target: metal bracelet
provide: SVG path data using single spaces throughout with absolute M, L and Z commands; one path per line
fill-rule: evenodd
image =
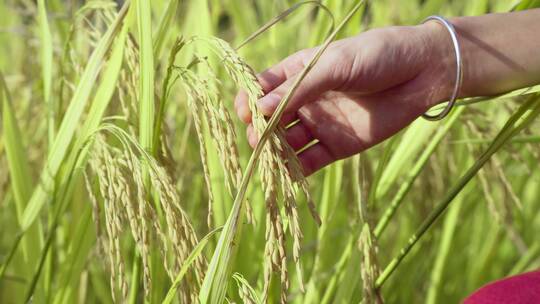
M 449 114 L 453 107 L 459 95 L 461 89 L 463 76 L 462 59 L 459 43 L 457 37 L 457 33 L 453 25 L 449 21 L 442 17 L 434 15 L 435 16 L 430 16 L 423 20 L 422 23 L 425 23 L 432 20 L 438 22 L 444 26 L 448 31 L 451 37 L 453 45 L 455 50 L 456 64 L 456 75 L 454 88 L 451 96 L 445 108 L 438 114 L 433 116 L 426 113 L 423 114 L 422 117 L 427 120 L 434 121 L 441 120 Z

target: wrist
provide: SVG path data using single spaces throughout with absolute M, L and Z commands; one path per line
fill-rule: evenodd
M 429 101 L 429 106 L 433 106 L 444 101 L 448 101 L 451 96 L 455 86 L 457 69 L 456 62 L 455 48 L 448 30 L 441 23 L 434 21 L 429 21 L 418 26 L 419 29 L 424 38 L 425 46 L 427 49 L 428 58 L 425 72 L 433 85 L 433 90 Z M 463 96 L 462 89 L 459 96 Z

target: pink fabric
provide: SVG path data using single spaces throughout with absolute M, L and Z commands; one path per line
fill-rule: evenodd
M 535 271 L 503 279 L 489 284 L 481 288 L 464 300 L 464 304 L 505 304 L 509 303 L 514 304 L 540 304 L 540 271 Z

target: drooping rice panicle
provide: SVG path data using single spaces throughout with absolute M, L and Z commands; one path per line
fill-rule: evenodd
M 288 229 L 293 239 L 293 259 L 296 265 L 301 290 L 303 290 L 302 273 L 299 256 L 302 236 L 298 221 L 298 213 L 296 203 L 296 193 L 298 188 L 303 192 L 308 199 L 308 203 L 315 219 L 319 221 L 313 206 L 306 180 L 303 176 L 302 171 L 293 149 L 286 142 L 283 128 L 277 128 L 276 132 L 272 134 L 260 157 L 259 170 L 267 208 L 267 225 L 265 257 L 266 257 L 264 294 L 267 294 L 271 278 L 269 269 L 280 274 L 281 286 L 281 301 L 286 303 L 289 280 L 287 267 L 285 229 L 284 219 L 280 217 L 280 209 L 284 208 L 288 223 Z M 247 93 L 249 107 L 252 113 L 252 123 L 256 132 L 261 135 L 267 126 L 267 122 L 255 103 L 262 94 L 262 89 L 253 71 L 235 52 L 226 42 L 216 38 L 204 39 L 212 48 L 223 62 L 226 70 L 235 83 Z M 277 197 L 283 197 L 283 204 L 280 208 Z M 295 187 L 298 183 L 300 187 Z

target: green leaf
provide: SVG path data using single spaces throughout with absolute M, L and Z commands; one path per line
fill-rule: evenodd
M 178 7 L 180 3 L 180 0 L 169 0 L 169 2 L 162 17 L 158 27 L 157 31 L 154 36 L 153 45 L 153 52 L 156 59 L 160 58 L 164 43 L 171 26 L 173 25 L 174 18 L 176 14 Z
M 53 55 L 53 46 L 50 28 L 49 26 L 45 4 L 45 0 L 38 0 L 38 26 L 40 34 L 40 46 L 42 70 L 43 92 L 47 113 L 48 136 L 49 144 L 52 144 L 55 136 L 55 115 L 56 109 L 52 99 L 51 92 L 53 72 L 52 73 Z
M 16 210 L 19 225 L 22 225 L 23 212 L 30 198 L 33 186 L 33 182 L 26 149 L 23 142 L 23 137 L 20 129 L 18 125 L 10 95 L 2 73 L 0 71 L 0 103 L 2 106 L 2 124 L 3 138 L 7 159 L 7 161 Z M 28 269 L 31 271 L 38 253 L 39 247 L 42 242 L 41 235 L 41 229 L 37 226 L 31 230 L 31 236 L 23 241 L 23 253 L 25 261 L 28 263 Z M 8 260 L 5 264 L 7 268 Z
M 145 150 L 152 151 L 152 140 L 154 124 L 155 105 L 154 104 L 154 62 L 152 42 L 151 17 L 151 11 L 150 0 L 137 0 L 137 17 L 138 33 L 140 49 L 140 68 L 139 91 L 139 141 Z
M 40 183 L 34 190 L 29 203 L 24 212 L 22 220 L 22 229 L 25 230 L 34 222 L 48 198 L 48 194 L 54 186 L 54 178 L 58 172 L 67 154 L 78 124 L 85 107 L 88 102 L 101 67 L 105 59 L 105 57 L 121 27 L 123 19 L 126 15 L 129 4 L 127 0 L 117 16 L 114 22 L 100 40 L 89 60 L 78 84 L 60 127 L 51 149 L 45 166 L 40 176 Z

